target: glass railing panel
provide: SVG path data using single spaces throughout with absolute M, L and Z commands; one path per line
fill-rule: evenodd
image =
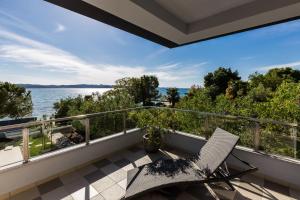
M 85 143 L 85 129 L 84 120 L 68 120 L 70 121 L 54 122 L 47 122 L 41 125 L 30 128 L 29 137 L 29 153 L 31 158 L 34 157 L 57 150 L 72 146 L 78 144 Z
M 23 152 L 22 133 L 22 129 L 18 128 L 19 129 L 14 129 L 6 131 L 0 131 L 0 167 L 5 167 L 5 166 L 23 161 Z
M 202 136 L 208 139 L 217 127 L 221 128 L 240 137 L 239 145 L 251 148 L 258 151 L 285 156 L 293 158 L 300 158 L 300 131 L 297 124 L 291 124 L 269 120 L 263 120 L 243 117 L 222 115 L 211 113 L 200 112 L 189 110 L 185 110 L 165 108 L 149 108 L 143 108 L 105 112 L 82 116 L 76 116 L 63 119 L 57 119 L 42 121 L 38 121 L 32 124 L 22 125 L 18 125 L 11 127 L 2 128 L 0 132 L 0 167 L 22 161 L 26 162 L 28 159 L 71 146 L 84 143 L 88 144 L 90 141 L 120 132 L 126 134 L 128 130 L 138 127 L 143 128 L 154 126 L 171 132 L 176 131 L 182 131 L 190 134 Z M 23 136 L 28 134 L 28 138 Z M 28 140 L 28 146 L 26 145 Z
M 259 149 L 267 153 L 277 154 L 279 155 L 291 157 L 295 157 L 297 149 L 295 148 L 294 143 L 296 137 L 294 137 L 293 132 L 293 127 L 287 126 L 268 123 L 269 124 L 264 124 L 260 125 L 260 147 Z
M 92 140 L 100 138 L 117 133 L 121 132 L 124 130 L 123 127 L 123 115 L 121 112 L 118 112 L 114 113 L 105 113 L 101 115 L 92 117 L 90 119 L 90 139 Z

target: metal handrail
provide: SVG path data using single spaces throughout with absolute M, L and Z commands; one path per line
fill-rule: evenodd
M 261 119 L 248 117 L 240 116 L 229 115 L 214 113 L 204 112 L 193 110 L 186 109 L 182 109 L 163 107 L 151 107 L 154 108 L 164 109 L 176 111 L 183 112 L 193 113 L 201 115 L 213 116 L 222 118 L 233 119 L 241 119 L 256 122 L 261 124 L 266 123 L 270 123 L 274 124 L 287 126 L 294 127 L 299 127 L 298 123 L 292 123 L 281 121 L 274 120 L 270 119 Z
M 142 107 L 138 107 L 109 111 L 87 114 L 80 115 L 53 119 L 30 122 L 18 124 L 4 126 L 0 126 L 0 131 L 3 131 L 12 129 L 23 128 L 27 128 L 33 126 L 41 125 L 46 123 L 55 122 L 59 122 L 73 120 L 82 120 L 87 118 L 91 118 L 103 115 L 114 113 L 120 113 L 132 111 L 136 110 L 149 109 L 161 109 L 174 111 L 192 113 L 202 115 L 212 116 L 229 119 L 240 119 L 247 120 L 255 122 L 262 124 L 265 123 L 269 123 L 286 126 L 293 127 L 298 127 L 300 126 L 296 123 L 291 123 L 273 120 L 271 119 L 260 119 L 248 117 L 229 115 L 220 114 L 216 113 L 203 112 L 194 110 L 172 108 L 164 107 L 148 106 L 144 106 Z
M 117 110 L 100 112 L 96 113 L 86 114 L 73 116 L 67 117 L 50 119 L 24 123 L 17 124 L 4 126 L 0 126 L 0 131 L 3 131 L 11 129 L 26 128 L 33 126 L 41 125 L 46 123 L 57 122 L 67 121 L 74 120 L 82 120 L 87 118 L 91 118 L 103 115 L 114 113 L 120 113 L 143 109 L 149 108 L 151 107 L 137 107 L 133 108 L 130 108 Z

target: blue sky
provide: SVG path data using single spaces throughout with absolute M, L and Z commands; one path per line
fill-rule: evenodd
M 15 83 L 53 84 L 78 84 L 82 83 L 91 84 L 113 84 L 116 79 L 129 76 L 139 76 L 143 74 L 153 74 L 158 76 L 161 86 L 189 87 L 194 84 L 202 85 L 204 76 L 218 67 L 223 66 L 238 70 L 243 79 L 247 79 L 250 74 L 256 71 L 263 73 L 270 68 L 288 66 L 296 68 L 300 68 L 300 21 L 295 21 L 270 27 L 207 41 L 173 49 L 169 49 L 133 35 L 40 0 L 0 0 L 0 81 L 9 81 Z

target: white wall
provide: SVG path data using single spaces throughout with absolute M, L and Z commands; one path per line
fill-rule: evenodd
M 45 179 L 76 167 L 104 156 L 123 149 L 141 142 L 142 135 L 139 129 L 135 129 L 126 132 L 126 134 L 120 133 L 105 137 L 97 140 L 91 141 L 89 146 L 82 144 L 67 148 L 37 157 L 32 159 L 26 164 L 20 164 L 14 167 L 6 169 L 0 171 L 0 196 L 7 193 Z
M 247 161 L 260 169 L 256 173 L 257 175 L 262 176 L 266 179 L 273 181 L 280 182 L 280 184 L 288 186 L 293 188 L 300 189 L 300 161 L 283 157 L 271 155 L 267 155 L 262 153 L 256 152 L 250 149 L 238 146 L 234 149 L 233 153 L 243 160 Z M 206 142 L 204 138 L 197 136 L 181 132 L 177 132 L 166 135 L 165 140 L 166 144 L 174 148 L 177 148 L 190 153 L 198 153 L 199 151 Z M 241 168 L 240 162 L 232 157 L 228 157 L 227 164 L 232 167 L 237 168 Z

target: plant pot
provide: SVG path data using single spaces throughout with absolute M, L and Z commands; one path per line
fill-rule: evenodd
M 155 144 L 152 142 L 151 141 L 149 138 L 149 134 L 145 134 L 143 137 L 143 142 L 145 151 L 148 153 L 154 153 L 158 152 L 159 148 L 160 148 L 161 144 Z

